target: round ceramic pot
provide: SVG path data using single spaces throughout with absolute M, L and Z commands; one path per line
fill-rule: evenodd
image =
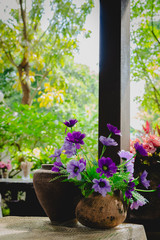
M 54 177 L 60 176 L 59 173 L 55 173 L 50 169 L 54 166 L 51 164 L 43 164 L 41 169 L 35 171 L 34 175 L 33 176 L 33 183 L 36 194 L 39 201 L 46 214 L 50 219 L 53 224 L 61 224 L 66 223 L 75 224 L 76 222 L 75 209 L 77 205 L 77 204 L 81 198 L 81 193 L 79 189 L 73 184 L 68 182 L 61 182 L 65 179 L 63 178 L 59 178 L 53 181 L 51 181 Z
M 127 214 L 127 208 L 126 206 L 121 200 L 118 196 L 114 196 L 106 195 L 106 197 L 101 196 L 103 195 L 96 194 L 92 194 L 87 198 L 85 198 L 81 200 L 78 204 L 76 208 L 76 216 L 79 222 L 84 225 L 88 227 L 94 228 L 105 229 L 112 228 L 122 223 L 123 223 L 126 218 Z

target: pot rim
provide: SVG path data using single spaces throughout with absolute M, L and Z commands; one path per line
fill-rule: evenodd
M 53 165 L 54 164 L 42 164 L 41 167 L 41 169 L 50 170 L 52 169 Z

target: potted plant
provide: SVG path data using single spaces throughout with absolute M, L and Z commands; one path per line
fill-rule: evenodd
M 155 190 L 159 189 L 160 177 L 160 130 L 158 126 L 158 125 L 153 129 L 148 121 L 146 121 L 146 123 L 141 132 L 139 132 L 139 136 L 135 139 L 131 141 L 131 153 L 136 154 L 135 161 L 135 167 L 134 176 L 144 178 L 142 177 L 146 177 L 151 181 L 147 182 L 146 182 L 145 186 L 149 189 Z M 132 211 L 130 214 L 130 221 L 135 221 L 133 222 L 141 223 L 147 226 L 157 226 L 159 222 L 160 218 L 160 200 L 157 195 L 156 191 L 151 195 L 146 192 L 142 193 L 144 197 L 145 197 L 149 200 L 148 204 L 137 211 Z M 147 153 L 143 156 L 142 156 L 136 151 L 135 146 L 138 144 L 142 145 L 146 152 Z M 140 184 L 139 185 L 141 188 L 144 187 Z
M 0 174 L 2 178 L 8 178 L 8 171 L 11 170 L 12 166 L 11 165 L 11 161 L 9 160 L 7 160 L 7 163 L 3 161 L 0 161 L 0 167 L 1 173 Z
M 61 184 L 72 183 L 81 190 L 83 197 L 79 202 L 75 210 L 77 219 L 83 224 L 89 227 L 102 228 L 109 228 L 117 226 L 125 220 L 127 213 L 127 208 L 129 205 L 131 209 L 135 209 L 146 204 L 148 200 L 142 196 L 139 192 L 144 191 L 151 192 L 156 190 L 141 190 L 136 187 L 140 181 L 145 185 L 146 181 L 149 181 L 145 178 L 133 178 L 134 166 L 134 159 L 136 155 L 124 150 L 119 151 L 118 154 L 121 159 L 121 163 L 117 166 L 111 158 L 106 156 L 106 151 L 109 146 L 118 146 L 117 142 L 112 137 L 112 135 L 121 135 L 120 131 L 114 126 L 107 123 L 107 127 L 110 132 L 109 137 L 100 136 L 99 140 L 103 145 L 102 153 L 97 162 L 96 156 L 91 156 L 84 148 L 84 138 L 87 136 L 79 131 L 73 131 L 73 127 L 77 123 L 77 119 L 71 119 L 63 123 L 72 130 L 67 133 L 67 128 L 64 143 L 60 149 L 56 149 L 53 155 L 50 156 L 54 162 L 52 168 L 52 179 L 50 179 L 50 184 L 60 180 Z M 146 154 L 145 150 L 141 145 L 137 145 L 136 149 L 142 156 Z M 50 197 L 56 193 L 50 191 Z M 40 200 L 43 205 L 43 200 Z M 38 193 L 38 187 L 36 187 L 37 191 Z M 67 157 L 68 161 L 65 161 Z M 59 201 L 61 201 L 59 197 L 58 195 Z

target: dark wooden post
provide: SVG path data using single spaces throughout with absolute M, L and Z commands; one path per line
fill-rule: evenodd
M 129 150 L 130 126 L 130 81 L 129 77 L 130 73 L 130 33 L 129 29 L 130 23 L 130 0 L 119 0 L 115 1 L 105 0 L 100 0 L 100 55 L 99 78 L 99 136 L 106 136 L 108 132 L 107 129 L 106 124 L 109 123 L 118 127 L 121 131 L 122 137 L 116 137 L 117 142 L 119 143 L 119 147 L 112 147 L 107 149 L 106 156 L 110 156 L 117 162 L 120 160 L 117 157 L 117 151 L 120 149 Z M 99 147 L 99 153 L 100 155 L 102 145 L 100 142 Z

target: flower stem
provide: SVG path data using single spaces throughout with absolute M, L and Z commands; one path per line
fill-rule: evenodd
M 107 146 L 103 145 L 102 152 L 100 158 L 101 159 L 106 149 L 106 147 Z
M 85 154 L 83 149 L 81 147 L 81 150 L 87 161 L 88 160 L 89 162 L 89 160 L 86 154 Z
M 112 134 L 111 132 L 108 137 L 109 139 L 112 135 Z
M 101 159 L 106 149 L 106 147 L 107 146 L 103 145 L 102 152 L 100 156 Z M 112 135 L 112 134 L 111 132 L 108 137 L 109 139 Z
M 135 188 L 136 191 L 143 192 L 155 192 L 157 190 L 147 190 L 139 189 Z
M 125 162 L 118 166 L 118 168 L 121 168 L 122 167 L 133 159 L 136 155 L 136 153 L 133 157 Z
M 91 152 L 89 152 L 90 155 L 92 159 L 94 159 L 97 163 L 97 160 Z M 88 146 L 85 142 L 85 144 L 87 147 L 88 149 Z
M 88 172 L 82 172 L 81 175 L 85 177 L 86 177 L 86 179 L 87 181 L 92 183 L 92 181 L 89 177 L 87 173 Z

